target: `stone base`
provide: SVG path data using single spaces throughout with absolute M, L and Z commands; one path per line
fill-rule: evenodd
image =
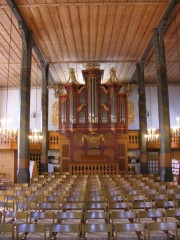
M 148 162 L 142 162 L 140 165 L 140 173 L 143 174 L 148 174 Z
M 41 163 L 40 166 L 40 171 L 43 172 L 48 172 L 48 164 L 46 163 Z
M 172 168 L 170 167 L 161 167 L 160 170 L 160 181 L 163 182 L 172 182 L 173 180 Z
M 20 168 L 19 170 L 18 168 L 17 179 L 17 183 L 30 183 L 30 178 L 29 167 L 28 169 L 24 168 Z

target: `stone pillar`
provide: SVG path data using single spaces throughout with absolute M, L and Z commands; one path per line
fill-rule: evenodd
M 29 133 L 30 111 L 30 99 L 31 77 L 31 67 L 32 45 L 32 35 L 30 31 L 26 30 L 27 29 L 23 26 L 22 22 L 19 22 L 19 27 L 21 31 L 22 43 L 22 57 L 21 64 L 20 85 L 20 121 L 18 139 L 18 163 L 17 178 L 17 182 L 22 183 L 30 183 L 29 164 L 29 138 L 28 140 Z
M 145 137 L 144 137 L 147 131 L 147 126 L 146 107 L 146 100 L 145 91 L 144 72 L 144 61 L 141 61 L 141 63 L 136 65 L 137 77 L 138 88 L 139 98 L 139 116 L 140 134 L 140 165 L 141 173 L 144 174 L 148 174 L 148 169 L 147 152 L 147 148 L 146 144 Z
M 157 77 L 157 81 L 158 103 L 159 119 L 160 141 L 160 180 L 163 181 L 171 181 L 173 180 L 171 159 L 172 161 L 171 143 L 170 126 L 169 107 L 168 84 L 167 74 L 166 61 L 165 55 L 164 38 L 164 34 L 165 30 L 164 30 L 163 26 L 159 29 L 155 28 L 153 31 L 153 40 L 155 56 L 156 65 Z
M 41 168 L 40 166 L 41 172 L 47 172 L 48 170 L 48 81 L 49 65 L 45 64 L 46 63 L 41 62 L 42 76 L 42 94 L 41 98 L 42 114 L 42 133 L 43 137 L 42 141 L 41 160 Z

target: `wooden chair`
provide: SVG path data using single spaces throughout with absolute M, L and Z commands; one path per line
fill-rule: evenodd
M 63 211 L 76 211 L 83 212 L 84 210 L 84 203 L 63 203 Z
M 57 220 L 58 223 L 61 224 L 82 224 L 82 222 L 83 216 L 81 212 L 74 212 L 70 211 L 72 212 L 58 212 L 56 216 Z
M 9 210 L 14 210 L 14 202 L 0 202 L 0 211 Z
M 56 240 L 60 239 L 60 240 L 64 239 L 79 240 L 80 238 L 80 228 L 79 224 L 55 224 L 50 226 L 50 238 L 48 239 L 56 239 Z
M 55 216 L 54 212 L 46 212 L 48 211 L 41 212 L 37 211 L 34 211 L 30 212 L 30 222 L 31 224 L 36 223 L 46 225 L 46 227 L 49 227 L 50 225 L 55 223 Z
M 16 238 L 17 240 L 21 240 L 22 238 L 25 239 L 38 239 L 43 240 L 41 239 L 45 240 L 48 239 L 49 236 L 47 236 L 48 234 L 46 232 L 46 226 L 41 224 L 19 224 L 17 227 L 17 234 Z
M 125 223 L 136 222 L 137 216 L 137 212 L 133 211 L 113 211 L 111 214 L 111 219 L 113 227 L 113 229 L 116 224 Z
M 112 238 L 112 225 L 110 224 L 86 224 L 82 225 L 82 239 L 85 240 L 91 239 L 96 240 L 111 240 Z
M 17 202 L 15 206 L 16 206 L 15 209 L 17 211 L 28 211 L 28 212 L 33 210 L 37 210 L 38 206 L 36 202 Z
M 51 196 L 47 196 L 45 200 L 47 201 L 45 202 L 57 203 L 61 203 L 61 205 L 64 201 L 64 196 L 60 195 L 49 195 Z
M 104 195 L 97 195 L 93 196 L 94 195 L 90 196 L 87 196 L 86 198 L 86 202 L 89 203 L 104 202 L 106 201 L 106 197 L 105 199 Z
M 177 226 L 176 222 L 158 222 L 154 223 L 150 223 L 149 222 L 148 229 L 147 239 L 151 240 L 155 239 L 159 239 L 163 240 L 170 239 L 178 240 L 177 227 Z
M 120 224 L 116 224 L 115 226 L 115 230 L 114 239 L 116 240 L 120 240 L 127 239 L 136 240 L 140 239 L 145 240 L 145 225 L 142 223 L 122 223 Z
M 113 196 L 107 196 L 107 202 L 110 202 L 108 203 L 113 202 L 125 202 L 126 200 L 125 196 L 121 195 L 113 195 L 115 196 L 111 195 Z
M 35 203 L 43 202 L 44 201 L 44 197 L 42 196 L 36 196 L 32 195 L 30 196 L 26 196 L 24 199 L 25 202 L 37 202 Z
M 129 202 L 112 202 L 108 203 L 108 208 L 110 212 L 120 210 L 126 210 L 126 211 L 131 209 L 131 206 Z
M 149 223 L 153 223 L 158 221 L 162 222 L 164 217 L 164 213 L 163 210 L 142 210 L 138 211 L 138 222 L 140 223 L 144 223 L 147 229 Z
M 61 210 L 62 206 L 60 203 L 56 202 L 57 203 L 53 202 L 40 202 L 39 205 L 38 209 L 40 210 L 38 211 L 52 211 L 57 212 Z
M 14 239 L 14 226 L 12 224 L 8 223 L 0 223 L 0 239 L 3 240 L 10 240 Z
M 172 222 L 177 222 L 179 225 L 180 221 L 179 223 L 180 219 L 180 209 L 167 209 L 165 212 L 165 221 L 169 222 L 174 221 Z
M 132 202 L 132 209 L 137 210 L 143 210 L 141 209 L 148 210 L 152 210 L 154 207 L 153 203 L 150 201 L 145 201 L 141 202 L 135 201 L 136 202 Z
M 109 223 L 109 213 L 107 212 L 100 212 L 94 211 L 96 212 L 84 212 L 84 223 L 87 224 L 105 224 Z
M 155 209 L 175 209 L 176 207 L 176 202 L 174 200 L 170 201 L 172 200 L 169 201 L 165 200 L 156 200 L 155 203 Z
M 86 213 L 88 211 L 102 211 L 106 212 L 107 208 L 107 207 L 106 203 L 102 202 L 104 203 L 100 202 L 95 202 L 91 203 L 86 203 L 85 208 Z
M 6 223 L 10 223 L 14 225 L 17 225 L 21 223 L 28 223 L 28 212 L 21 211 L 17 211 L 5 210 L 3 213 L 3 222 Z
M 76 195 L 71 195 L 67 197 L 64 198 L 64 201 L 70 203 L 84 203 L 85 201 L 85 195 L 83 194 L 82 196 L 80 193 Z

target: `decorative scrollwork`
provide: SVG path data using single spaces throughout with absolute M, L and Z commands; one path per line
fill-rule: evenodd
M 84 106 L 85 108 L 86 104 L 81 104 L 77 109 L 78 113 L 79 112 L 83 109 Z
M 86 141 L 85 140 L 91 143 L 96 143 L 100 141 L 100 140 L 105 141 L 104 136 L 103 134 L 97 135 L 99 136 L 91 135 L 87 135 L 83 134 L 82 138 L 82 142 Z
M 134 107 L 134 103 L 133 102 L 129 100 L 128 103 L 128 124 L 131 125 L 134 123 L 135 115 Z
M 59 118 L 59 112 L 58 101 L 55 101 L 57 102 L 53 103 L 52 108 L 52 124 L 56 126 L 58 126 Z
M 104 109 L 104 110 L 108 112 L 109 111 L 110 111 L 109 107 L 105 104 L 100 104 Z

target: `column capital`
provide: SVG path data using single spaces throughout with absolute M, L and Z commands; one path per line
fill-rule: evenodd
M 19 28 L 21 32 L 22 44 L 23 50 L 28 51 L 28 46 L 31 45 L 32 47 L 32 42 L 33 38 L 32 36 L 32 32 L 26 28 L 26 25 L 21 21 L 19 21 L 18 24 Z

